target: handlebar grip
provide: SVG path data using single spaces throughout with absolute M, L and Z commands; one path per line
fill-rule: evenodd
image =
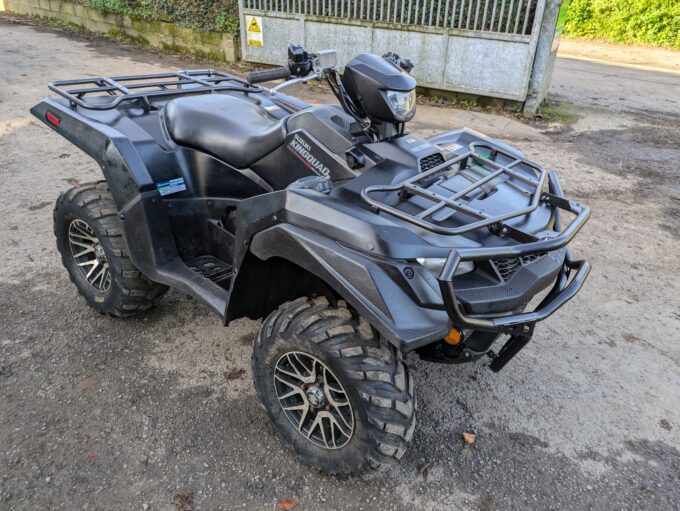
M 281 79 L 288 79 L 290 76 L 290 70 L 286 67 L 280 67 L 261 71 L 255 71 L 247 73 L 246 77 L 249 84 L 271 81 Z

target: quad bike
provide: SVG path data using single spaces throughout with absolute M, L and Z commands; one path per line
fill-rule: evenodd
M 189 294 L 229 322 L 241 317 L 264 318 L 251 352 L 254 385 L 271 423 L 287 445 L 312 466 L 331 474 L 348 474 L 384 467 L 402 457 L 415 429 L 416 405 L 413 379 L 401 357 L 413 351 L 428 361 L 456 364 L 491 357 L 490 370 L 499 371 L 531 340 L 535 324 L 553 314 L 580 290 L 591 268 L 586 260 L 574 260 L 566 246 L 587 221 L 590 209 L 564 198 L 557 175 L 526 159 L 520 151 L 468 129 L 459 129 L 426 139 L 407 132 L 406 123 L 415 115 L 415 81 L 408 73 L 413 64 L 395 55 L 360 54 L 339 71 L 334 50 L 309 53 L 299 46 L 290 46 L 288 67 L 249 73 L 246 79 L 212 70 L 56 81 L 48 87 L 59 96 L 42 100 L 30 112 L 97 161 L 106 180 L 71 189 L 59 197 L 53 214 L 58 248 L 70 277 L 92 308 L 121 318 L 154 306 L 169 286 Z M 312 106 L 280 92 L 287 86 L 325 79 L 341 105 Z M 270 90 L 257 84 L 277 79 L 287 80 Z M 498 338 L 506 335 L 500 349 L 492 347 Z M 571 218 L 567 226 L 561 225 L 566 212 Z

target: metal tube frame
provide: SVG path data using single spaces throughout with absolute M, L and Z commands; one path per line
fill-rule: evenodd
M 461 262 L 509 257 L 513 258 L 563 249 L 574 237 L 590 217 L 590 208 L 565 199 L 556 172 L 547 173 L 541 166 L 485 143 L 471 143 L 468 152 L 453 159 L 395 185 L 377 185 L 364 188 L 361 196 L 377 211 L 383 211 L 423 228 L 440 234 L 457 235 L 486 226 L 502 236 L 508 236 L 516 240 L 519 244 L 488 247 L 452 249 L 438 278 L 445 309 L 454 325 L 460 328 L 499 332 L 511 335 L 515 344 L 514 354 L 522 342 L 526 342 L 533 332 L 533 325 L 551 315 L 579 292 L 590 272 L 590 263 L 585 260 L 574 261 L 568 251 L 558 277 L 552 289 L 534 311 L 502 316 L 468 316 L 457 301 L 453 277 Z M 529 206 L 501 215 L 490 217 L 482 211 L 475 210 L 457 200 L 503 174 L 534 187 Z M 475 168 L 491 167 L 489 173 L 453 195 L 446 197 L 426 189 L 418 183 L 459 163 L 458 172 L 464 170 L 470 158 L 481 164 Z M 541 239 L 503 224 L 506 220 L 527 214 L 536 209 L 541 202 L 552 208 L 555 235 Z M 371 198 L 370 194 L 378 192 L 396 192 L 410 196 L 416 195 L 430 200 L 435 204 L 416 215 L 410 214 Z M 456 228 L 443 227 L 424 219 L 443 208 L 450 208 L 472 217 L 474 221 Z M 562 231 L 560 211 L 566 211 L 576 216 Z M 519 165 L 537 172 L 536 180 L 513 169 Z M 509 351 L 496 363 L 496 367 L 501 368 L 513 354 Z M 493 160 L 499 153 L 511 160 L 506 166 Z M 477 150 L 482 147 L 492 150 L 488 158 L 480 155 Z M 543 191 L 546 176 L 548 180 L 548 191 Z
M 487 143 L 472 142 L 469 147 L 469 151 L 450 160 L 399 183 L 391 185 L 377 185 L 366 187 L 361 194 L 362 198 L 373 207 L 374 211 L 383 211 L 432 232 L 447 235 L 459 235 L 487 226 L 494 226 L 512 237 L 519 236 L 523 241 L 533 237 L 525 233 L 518 233 L 517 230 L 502 224 L 508 220 L 533 212 L 546 198 L 542 192 L 547 174 L 543 167 L 528 160 L 516 156 L 502 149 Z M 504 174 L 531 187 L 534 191 L 526 191 L 531 197 L 528 206 L 501 215 L 491 216 L 480 210 L 474 209 L 462 203 L 459 199 L 497 177 Z M 476 162 L 475 170 L 490 168 L 490 172 L 459 192 L 447 197 L 427 189 L 422 182 L 458 164 L 457 172 L 461 172 L 469 166 L 470 159 Z M 421 213 L 414 215 L 375 199 L 370 195 L 379 192 L 397 192 L 402 197 L 418 196 L 435 203 L 431 207 L 424 209 Z M 474 221 L 458 227 L 447 227 L 426 219 L 443 208 L 448 208 L 471 217 Z M 534 173 L 533 179 L 513 168 L 522 167 Z M 511 161 L 504 165 L 494 160 L 499 154 L 504 156 Z M 481 148 L 487 149 L 490 154 L 488 158 L 477 152 Z
M 461 328 L 499 332 L 521 337 L 530 336 L 534 324 L 549 317 L 579 292 L 590 272 L 591 266 L 587 260 L 574 260 L 568 250 L 562 267 L 553 287 L 534 311 L 497 317 L 481 316 L 470 316 L 465 313 L 456 298 L 456 292 L 453 280 L 457 268 L 462 261 L 480 260 L 501 257 L 516 257 L 559 250 L 570 242 L 589 218 L 590 212 L 589 208 L 574 203 L 564 198 L 556 173 L 551 173 L 549 184 L 550 193 L 545 194 L 556 213 L 563 209 L 577 216 L 560 234 L 550 238 L 513 246 L 461 249 L 452 249 L 438 279 L 445 308 L 453 324 Z M 560 230 L 560 217 L 555 214 L 555 229 Z
M 72 108 L 80 107 L 92 110 L 109 110 L 115 108 L 124 102 L 139 101 L 147 111 L 152 107 L 149 99 L 184 94 L 208 94 L 218 91 L 238 91 L 248 93 L 258 93 L 264 91 L 261 87 L 251 85 L 246 81 L 236 76 L 224 72 L 211 69 L 202 70 L 181 70 L 176 72 L 110 77 L 101 77 L 54 81 L 48 84 L 49 89 L 68 100 Z M 113 99 L 104 103 L 88 101 L 88 97 L 102 97 L 102 92 L 107 94 Z M 74 88 L 67 87 L 82 86 Z M 142 91 L 137 89 L 148 89 Z

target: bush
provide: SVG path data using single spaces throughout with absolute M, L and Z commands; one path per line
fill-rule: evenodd
M 173 22 L 179 25 L 203 30 L 236 33 L 239 27 L 238 8 L 237 0 L 78 0 L 79 2 L 89 6 L 101 12 L 132 16 L 148 20 L 163 20 Z
M 84 4 L 103 13 L 108 13 L 132 16 L 145 19 L 154 19 L 154 13 L 147 0 L 134 1 L 118 0 L 87 0 Z
M 604 39 L 614 42 L 656 45 L 680 49 L 680 0 L 572 0 L 569 7 L 569 13 L 564 32 L 567 35 L 592 39 Z

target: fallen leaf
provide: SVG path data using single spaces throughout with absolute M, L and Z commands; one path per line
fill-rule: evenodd
M 289 499 L 283 499 L 279 501 L 278 502 L 276 508 L 283 511 L 289 511 L 293 509 L 297 506 L 297 502 L 295 500 Z
M 434 465 L 431 461 L 426 463 L 422 464 L 417 467 L 417 473 L 420 477 L 421 474 L 426 479 L 430 468 Z
M 673 428 L 672 427 L 670 423 L 667 419 L 661 419 L 659 422 L 660 426 L 664 429 L 669 431 Z
M 240 368 L 238 369 L 233 369 L 229 371 L 224 371 L 224 375 L 227 380 L 234 380 L 239 379 L 245 374 L 245 370 Z
M 638 337 L 631 333 L 625 332 L 621 334 L 624 340 L 628 341 L 629 342 L 634 342 L 640 340 Z
M 179 492 L 174 498 L 173 503 L 178 511 L 193 511 L 192 502 L 191 504 L 192 497 L 192 493 L 186 489 Z
M 466 432 L 462 432 L 462 437 L 465 443 L 468 444 L 473 444 L 476 440 L 476 435 L 472 433 Z
M 97 457 L 97 453 L 94 451 L 90 451 L 89 454 L 90 458 L 94 458 L 93 459 Z

